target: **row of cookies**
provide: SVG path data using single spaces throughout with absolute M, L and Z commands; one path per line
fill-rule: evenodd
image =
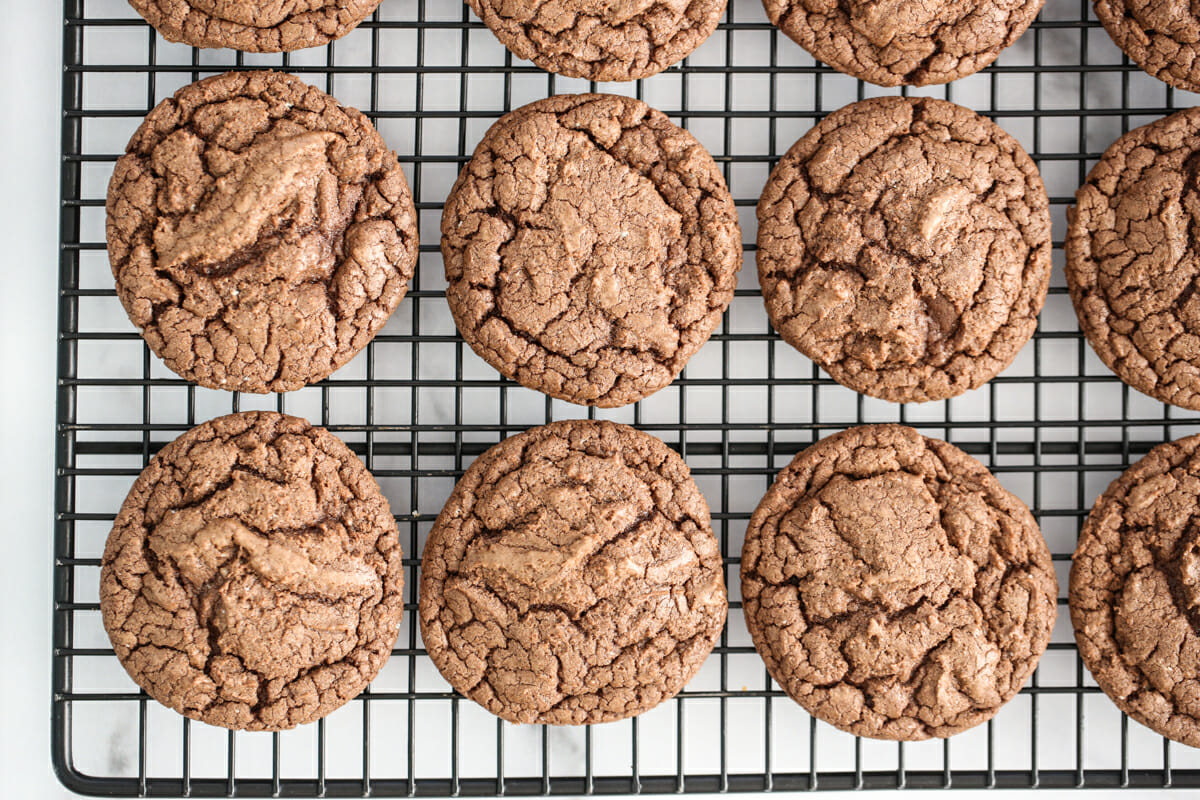
M 417 213 L 399 162 L 364 115 L 294 77 L 274 72 L 234 72 L 188 85 L 150 112 L 115 167 L 107 198 L 108 250 L 121 302 L 156 354 L 176 373 L 205 387 L 255 392 L 294 390 L 327 376 L 362 350 L 404 298 L 418 255 Z M 670 384 L 718 325 L 732 297 L 743 254 L 736 208 L 716 163 L 694 137 L 639 100 L 609 95 L 558 95 L 502 116 L 486 133 L 447 198 L 441 222 L 447 298 L 458 329 L 474 351 L 506 377 L 563 400 L 600 407 L 630 404 Z M 841 383 L 859 392 L 895 402 L 941 400 L 981 386 L 1010 364 L 1032 334 L 1050 282 L 1049 201 L 1035 165 L 1017 142 L 987 118 L 945 100 L 885 97 L 856 102 L 824 118 L 793 146 L 774 169 L 758 202 L 757 268 L 768 315 L 783 337 Z M 1166 402 L 1200 408 L 1200 297 L 1193 292 L 1188 222 L 1198 213 L 1190 177 L 1200 140 L 1200 111 L 1192 109 L 1130 132 L 1111 147 L 1079 192 L 1066 241 L 1068 282 L 1084 330 L 1100 357 L 1129 384 Z
M 407 291 L 419 252 L 415 205 L 398 161 L 364 115 L 294 77 L 275 72 L 231 72 L 186 86 L 150 112 L 116 164 L 107 195 L 107 245 L 119 299 L 155 354 L 179 375 L 204 387 L 255 392 L 288 392 L 328 376 L 362 350 L 389 318 Z M 716 164 L 695 138 L 640 101 L 608 95 L 563 95 L 543 100 L 509 114 L 493 125 L 462 172 L 443 213 L 443 249 L 451 310 L 466 341 L 506 376 L 576 402 L 623 406 L 668 385 L 707 339 L 731 300 L 743 250 L 734 203 Z
M 1044 0 L 965 2 L 954 0 L 915 3 L 893 0 L 842 3 L 796 0 L 762 0 L 769 20 L 816 58 L 846 74 L 883 86 L 940 84 L 962 78 L 984 68 L 1024 33 L 1041 9 Z M 694 0 L 670 4 L 637 2 L 606 6 L 589 0 L 539 0 L 535 2 L 467 0 L 472 9 L 512 53 L 557 74 L 598 81 L 625 81 L 648 77 L 682 60 L 714 32 L 728 0 Z M 230 47 L 253 52 L 280 52 L 322 45 L 347 34 L 380 6 L 382 0 L 317 0 L 300 4 L 263 0 L 129 0 L 133 8 L 168 39 L 200 47 Z M 1146 72 L 1187 91 L 1200 91 L 1200 62 L 1196 58 L 1197 18 L 1184 8 L 1141 0 L 1095 0 L 1095 12 L 1115 42 Z
M 1056 617 L 1057 584 L 1049 552 L 1030 511 L 981 464 L 957 448 L 899 425 L 873 425 L 828 436 L 802 452 L 777 477 L 749 521 L 740 562 L 742 609 L 752 640 L 778 686 L 813 715 L 855 735 L 904 740 L 951 736 L 988 720 L 1023 687 L 1049 642 Z M 136 480 L 113 524 L 102 559 L 99 600 L 104 624 L 122 666 L 151 697 L 191 718 L 234 729 L 281 730 L 318 719 L 356 697 L 378 674 L 395 644 L 403 614 L 404 567 L 396 525 L 378 485 L 352 451 L 329 432 L 283 414 L 250 411 L 202 423 L 162 449 Z M 680 692 L 722 636 L 727 606 L 723 561 L 705 501 L 682 459 L 657 438 L 617 423 L 573 420 L 532 428 L 489 449 L 466 470 L 429 533 L 422 556 L 418 613 L 424 648 L 451 687 L 511 723 L 585 724 L 612 721 L 644 712 Z M 1200 589 L 1200 537 L 1192 520 L 1200 488 L 1200 435 L 1158 446 L 1107 488 L 1083 527 L 1071 572 L 1070 610 L 1081 657 L 1103 690 L 1130 716 L 1176 741 L 1200 747 L 1200 638 L 1194 621 Z
M 787 693 L 815 716 L 854 734 L 908 740 L 948 736 L 987 720 L 1023 686 L 1045 648 L 1056 616 L 1057 585 L 1047 549 L 1029 510 L 963 451 L 899 425 L 854 427 L 803 450 L 778 477 L 749 521 L 740 565 L 745 622 L 771 674 Z M 100 602 L 104 624 L 121 664 L 150 696 L 190 718 L 235 729 L 279 730 L 316 720 L 354 698 L 377 675 L 390 653 L 402 622 L 404 569 L 396 526 L 380 489 L 352 451 L 333 435 L 293 416 L 250 411 L 205 422 L 164 447 L 136 480 L 115 521 L 102 558 Z M 679 693 L 722 636 L 727 610 L 725 568 L 706 503 L 681 457 L 655 437 L 616 423 L 572 419 L 531 429 L 493 446 L 468 467 L 432 528 L 422 552 L 418 614 L 423 646 L 450 686 L 507 721 L 588 725 L 640 714 Z
M 108 192 L 108 249 L 121 301 L 155 353 L 175 372 L 205 387 L 245 391 L 290 391 L 327 375 L 357 354 L 384 324 L 407 290 L 418 251 L 415 208 L 399 165 L 367 118 L 299 80 L 277 72 L 218 75 L 184 88 L 152 110 L 117 163 Z M 505 377 L 561 399 L 604 407 L 632 403 L 670 384 L 715 329 L 732 297 L 743 254 L 736 208 L 715 161 L 692 136 L 640 101 L 609 95 L 560 95 L 536 102 L 502 117 L 485 135 L 444 203 L 442 241 L 449 305 L 463 338 Z M 761 200 L 758 263 L 768 310 L 784 337 L 851 388 L 896 401 L 943 399 L 979 385 L 1008 364 L 1032 333 L 1050 272 L 1047 200 L 1035 167 L 1016 142 L 983 117 L 944 101 L 879 98 L 836 111 L 802 139 L 775 169 Z

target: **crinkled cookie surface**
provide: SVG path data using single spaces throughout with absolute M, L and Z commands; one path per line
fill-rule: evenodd
M 1200 8 L 1186 0 L 1092 0 L 1095 13 L 1115 43 L 1144 71 L 1176 88 L 1191 92 L 1200 91 Z
M 857 102 L 827 116 L 788 151 L 771 175 L 758 204 L 758 271 L 768 315 L 784 339 L 825 369 L 836 381 L 858 392 L 894 402 L 938 401 L 981 386 L 1010 364 L 1034 332 L 1049 284 L 1051 243 L 1048 199 L 1037 168 L 1017 142 L 990 120 L 953 103 L 929 98 L 880 97 Z
M 222 74 L 183 88 L 151 111 L 118 161 L 107 194 L 108 251 L 121 303 L 156 355 L 182 377 L 209 388 L 255 392 L 290 391 L 324 378 L 350 360 L 372 339 L 404 297 L 417 257 L 416 215 L 408 185 L 396 158 L 364 115 L 292 76 L 268 71 Z
M 166 446 L 137 478 L 116 519 L 102 558 L 100 603 L 104 624 L 118 657 L 130 676 L 154 699 L 195 720 L 239 730 L 282 730 L 321 718 L 357 696 L 382 668 L 396 639 L 403 610 L 403 568 L 397 530 L 385 497 L 358 458 L 336 437 L 297 418 L 269 412 L 245 412 L 201 424 Z
M 1076 205 L 1069 213 L 1066 277 L 1081 327 L 1098 356 L 1128 385 L 1161 401 L 1195 410 L 1200 409 L 1200 296 L 1194 291 L 1200 272 L 1194 230 L 1200 218 L 1200 108 L 1181 111 L 1127 133 L 1110 146 L 1076 194 Z
M 726 0 L 625 0 L 621 2 L 601 2 L 597 0 L 467 0 L 478 16 L 516 56 L 531 60 L 543 69 L 570 77 L 601 81 L 627 81 L 651 76 L 682 60 L 714 32 L 726 6 Z
M 942 84 L 973 74 L 993 62 L 1003 49 L 1013 44 L 1025 31 L 1040 11 L 1044 0 L 816 0 L 763 0 L 769 19 L 816 58 L 842 72 L 882 86 Z
M 658 439 L 616 423 L 581 420 L 554 423 L 514 436 L 489 449 L 465 472 L 434 526 L 423 552 L 419 611 L 423 641 L 436 666 L 455 689 L 506 720 L 525 723 L 578 724 L 607 722 L 639 714 L 674 696 L 696 672 L 721 635 L 727 606 L 722 560 L 704 500 L 682 459 Z
M 129 0 L 132 7 L 168 40 L 206 48 L 232 48 L 249 52 L 284 52 L 322 45 L 346 35 L 376 10 L 382 0 Z
M 750 519 L 741 562 L 743 609 L 754 643 L 776 682 L 811 714 L 852 734 L 884 739 L 911 740 L 950 736 L 988 720 L 1021 689 L 1047 645 L 1056 616 L 1057 584 L 1049 552 L 1029 509 L 1004 489 L 985 467 L 957 448 L 898 424 L 856 427 L 823 439 L 800 453 L 775 481 Z
M 713 331 L 732 298 L 741 259 L 741 239 L 734 202 L 713 159 L 691 135 L 639 100 L 609 95 L 559 95 L 535 102 L 508 114 L 489 129 L 451 191 L 442 218 L 442 248 L 448 284 L 447 297 L 460 333 L 478 354 L 505 376 L 558 398 L 589 405 L 616 406 L 634 402 L 670 384 Z
M 1157 446 L 1114 481 L 1096 503 L 1081 532 L 1070 575 L 1070 612 L 1080 656 L 1099 685 L 1121 710 L 1162 735 L 1194 747 L 1200 746 L 1200 587 L 1200 533 L 1195 520 L 1200 491 L 1200 437 L 1194 436 Z

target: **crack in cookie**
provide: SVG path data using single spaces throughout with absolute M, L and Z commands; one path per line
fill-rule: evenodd
M 1076 206 L 1068 212 L 1069 226 L 1065 244 L 1067 282 L 1081 328 L 1098 356 L 1128 385 L 1165 403 L 1200 411 L 1200 297 L 1195 290 L 1200 278 L 1200 262 L 1194 242 L 1200 215 L 1200 109 L 1187 109 L 1127 133 L 1109 147 L 1076 194 Z
M 856 391 L 895 402 L 942 400 L 980 386 L 1009 365 L 1032 335 L 1048 288 L 1051 244 L 1048 199 L 1036 167 L 1017 142 L 988 119 L 942 100 L 883 97 L 854 103 L 828 116 L 792 146 L 773 172 L 758 203 L 758 271 L 768 314 L 783 338 L 825 369 L 833 379 Z
M 1025 32 L 1040 10 L 1045 0 L 881 0 L 762 0 L 769 18 L 781 31 L 815 57 L 845 74 L 883 86 L 944 84 L 982 70 Z
M 623 425 L 582 420 L 551 423 L 505 440 L 482 455 L 464 474 L 432 529 L 423 554 L 419 612 L 423 642 L 442 675 L 456 689 L 507 721 L 528 723 L 585 724 L 611 721 L 639 714 L 675 695 L 698 670 L 722 631 L 727 607 L 721 559 L 706 505 L 681 458 L 659 440 Z
M 399 162 L 364 115 L 297 79 L 277 72 L 228 73 L 185 87 L 149 113 L 117 163 L 107 194 L 108 251 L 120 300 L 153 351 L 177 374 L 204 387 L 264 393 L 291 391 L 321 379 L 351 360 L 375 335 L 404 297 L 415 267 L 418 248 L 415 207 Z
M 403 567 L 397 530 L 385 497 L 358 458 L 336 437 L 299 419 L 271 412 L 250 412 L 219 418 L 194 428 L 165 447 L 137 478 L 117 517 L 102 557 L 100 599 L 103 622 L 119 659 L 129 674 L 152 698 L 195 720 L 239 730 L 282 730 L 320 718 L 354 698 L 379 671 L 395 642 L 403 609 Z
M 1200 92 L 1200 6 L 1193 0 L 1092 0 L 1095 13 L 1113 40 L 1142 70 L 1176 88 L 1190 92 Z
M 232 48 L 249 52 L 270 53 L 285 52 L 322 45 L 346 35 L 374 12 L 383 0 L 129 0 L 133 8 L 169 41 L 205 48 Z
M 1098 499 L 1082 529 L 1070 572 L 1070 613 L 1081 658 L 1102 689 L 1123 712 L 1162 735 L 1191 746 L 1200 746 L 1200 698 L 1196 677 L 1200 667 L 1200 531 L 1195 513 L 1200 494 L 1200 435 L 1158 445 L 1116 479 Z
M 668 385 L 710 335 L 732 298 L 741 259 L 741 238 L 734 203 L 712 158 L 692 136 L 640 101 L 608 95 L 563 95 L 539 101 L 512 112 L 492 126 L 461 173 L 447 201 L 442 219 L 442 250 L 448 283 L 447 298 L 462 336 L 481 357 L 507 377 L 558 398 L 589 405 L 616 406 L 634 402 Z
M 534 62 L 543 69 L 570 77 L 599 81 L 627 81 L 649 77 L 681 61 L 713 33 L 726 7 L 726 0 L 626 0 L 614 3 L 595 0 L 468 0 L 472 9 L 514 55 Z
M 777 478 L 751 517 L 742 554 L 742 598 L 747 627 L 771 674 L 785 692 L 816 717 L 853 734 L 885 739 L 914 740 L 953 735 L 988 720 L 1020 690 L 1046 647 L 1056 616 L 1057 584 L 1048 549 L 1028 508 L 1005 490 L 985 467 L 957 448 L 898 425 L 856 427 L 827 438 L 802 451 Z

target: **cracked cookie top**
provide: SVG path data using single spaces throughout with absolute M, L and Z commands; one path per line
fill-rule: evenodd
M 827 0 L 762 0 L 768 17 L 780 30 L 815 57 L 843 73 L 882 86 L 945 84 L 983 69 L 1025 32 L 1040 10 L 1045 0 L 847 0 L 838 3 Z
M 1097 501 L 1081 531 L 1070 574 L 1070 612 L 1080 656 L 1099 685 L 1120 709 L 1160 734 L 1193 747 L 1200 747 L 1200 693 L 1196 678 L 1200 670 L 1200 517 L 1197 513 L 1200 487 L 1200 435 L 1158 445 L 1113 482 Z
M 783 338 L 825 369 L 834 380 L 858 392 L 894 402 L 942 400 L 982 385 L 1010 364 L 1035 329 L 1047 290 L 1052 262 L 1048 198 L 1036 167 L 1018 143 L 990 120 L 945 100 L 881 97 L 857 102 L 828 116 L 796 142 L 774 170 L 758 203 L 758 271 L 768 314 Z
M 1099 358 L 1127 384 L 1161 401 L 1200 411 L 1200 296 L 1195 292 L 1200 273 L 1194 230 L 1200 222 L 1200 108 L 1184 110 L 1127 133 L 1110 146 L 1076 194 L 1077 205 L 1069 212 L 1069 226 L 1065 244 L 1067 282 L 1081 327 Z
M 564 724 L 607 722 L 639 714 L 674 696 L 696 672 L 721 635 L 727 608 L 722 561 L 705 502 L 682 459 L 657 438 L 612 422 L 578 420 L 552 423 L 504 440 L 477 458 L 458 483 L 430 533 L 422 558 L 419 611 L 423 640 L 432 660 L 453 688 L 510 722 Z
M 102 558 L 99 601 L 104 624 L 118 658 L 133 680 L 157 701 L 195 720 L 238 730 L 283 730 L 321 718 L 357 696 L 383 666 L 397 637 L 403 608 L 403 568 L 397 530 L 385 498 L 364 466 L 338 438 L 300 419 L 270 412 L 248 412 L 219 418 L 195 427 L 162 449 L 136 480 L 115 521 Z
M 733 201 L 713 159 L 693 137 L 639 100 L 609 95 L 561 95 L 538 101 L 508 114 L 490 128 L 461 173 L 447 201 L 442 219 L 442 249 L 448 283 L 447 298 L 461 334 L 477 353 L 500 372 L 526 386 L 575 403 L 612 407 L 634 402 L 668 385 L 711 334 L 732 298 L 741 259 L 741 236 Z
M 180 376 L 209 388 L 255 392 L 290 391 L 324 378 L 350 360 L 371 340 L 403 298 L 414 269 L 418 247 L 415 210 L 405 177 L 395 156 L 365 116 L 293 77 L 272 71 L 219 75 L 185 87 L 151 111 L 118 161 L 107 193 L 108 252 L 121 302 L 155 354 Z
M 988 720 L 1021 689 L 1047 645 L 1056 616 L 1057 584 L 1048 549 L 1028 508 L 1006 490 L 984 466 L 954 446 L 897 424 L 855 427 L 822 440 L 798 454 L 768 490 L 749 522 L 741 563 L 743 613 L 757 649 L 776 682 L 811 714 L 849 733 L 881 739 L 914 740 L 953 735 Z
M 726 0 L 626 0 L 622 2 L 601 2 L 597 0 L 467 0 L 473 10 L 514 55 L 534 62 L 543 69 L 570 77 L 601 81 L 626 81 L 649 77 L 682 60 L 713 33 L 726 7 Z
M 232 48 L 249 52 L 269 53 L 295 50 L 322 45 L 346 35 L 371 14 L 382 0 L 129 0 L 132 7 L 168 40 L 205 48 Z
M 1188 92 L 1200 92 L 1200 6 L 1190 0 L 1093 0 L 1094 12 L 1114 42 L 1144 71 L 1174 87 Z

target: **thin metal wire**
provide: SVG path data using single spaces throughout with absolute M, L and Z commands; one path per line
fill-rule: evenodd
M 928 407 L 886 406 L 848 394 L 781 343 L 765 320 L 753 281 L 754 242 L 745 242 L 747 267 L 724 325 L 707 349 L 661 397 L 615 413 L 566 409 L 548 398 L 532 406 L 526 393 L 480 365 L 446 321 L 436 231 L 448 170 L 455 173 L 488 122 L 537 95 L 579 89 L 629 92 L 654 104 L 709 143 L 747 223 L 766 174 L 799 133 L 842 102 L 879 93 L 806 58 L 750 5 L 733 3 L 704 57 L 694 56 L 656 78 L 625 87 L 566 81 L 487 49 L 498 46 L 464 6 L 449 13 L 431 0 L 389 1 L 357 32 L 369 55 L 358 64 L 350 41 L 269 62 L 337 93 L 365 76 L 364 109 L 394 143 L 411 182 L 424 236 L 417 275 L 397 319 L 367 347 L 360 372 L 348 368 L 315 389 L 267 400 L 275 409 L 312 417 L 346 440 L 389 490 L 406 548 L 407 626 L 380 681 L 350 705 L 353 725 L 336 715 L 299 734 L 225 734 L 186 720 L 178 721 L 175 757 L 163 764 L 161 710 L 133 686 L 95 684 L 96 664 L 117 665 L 111 648 L 89 638 L 98 610 L 93 588 L 100 561 L 94 540 L 111 522 L 123 488 L 165 443 L 213 412 L 213 396 L 168 374 L 141 345 L 139 378 L 100 372 L 83 354 L 140 345 L 136 331 L 95 323 L 95 309 L 116 302 L 112 286 L 87 279 L 104 253 L 93 222 L 105 202 L 88 177 L 115 160 L 117 147 L 92 141 L 95 126 L 136 123 L 170 87 L 230 68 L 254 68 L 263 60 L 239 53 L 225 66 L 194 49 L 183 59 L 140 21 L 96 0 L 64 0 L 64 41 L 57 457 L 53 629 L 53 763 L 65 785 L 101 795 L 330 797 L 744 792 L 860 788 L 1199 787 L 1200 763 L 1162 740 L 1148 748 L 1144 732 L 1121 715 L 1105 730 L 1093 709 L 1104 696 L 1091 684 L 1068 636 L 1051 642 L 1047 658 L 1069 653 L 1068 681 L 1041 668 L 1012 709 L 977 732 L 937 745 L 884 745 L 844 736 L 806 716 L 770 680 L 744 633 L 736 587 L 740 542 L 748 511 L 785 461 L 816 438 L 858 422 L 883 418 L 919 425 L 986 461 L 1003 480 L 1026 481 L 1032 508 L 1043 525 L 1081 522 L 1096 484 L 1198 419 L 1144 403 L 1105 370 L 1084 369 L 1091 352 L 1074 326 L 1040 330 L 1028 350 L 1028 367 L 1008 371 L 982 390 L 984 417 L 953 402 Z M 664 439 L 687 459 L 710 501 L 734 600 L 709 673 L 662 708 L 612 729 L 628 731 L 628 745 L 606 751 L 609 727 L 572 739 L 479 719 L 476 708 L 439 683 L 420 643 L 416 619 L 420 543 L 447 488 L 486 447 L 533 424 L 580 413 L 622 419 Z M 1127 132 L 1136 117 L 1158 117 L 1183 98 L 1133 90 L 1144 76 L 1126 59 L 1092 61 L 1092 44 L 1108 42 L 1082 0 L 1073 18 L 1041 18 L 1017 47 L 1032 44 L 1031 58 L 1005 57 L 972 82 L 990 98 L 983 110 L 1005 126 L 1033 125 L 1024 140 L 1045 173 L 1065 166 L 1080 183 L 1107 143 L 1095 131 Z M 114 719 L 113 736 L 133 743 L 132 760 L 99 770 L 88 750 L 97 709 Z M 89 37 L 127 31 L 145 39 L 145 62 L 90 58 Z M 127 82 L 145 95 L 128 106 L 90 103 L 86 83 L 99 79 Z M 136 392 L 137 419 L 109 420 L 96 414 L 102 393 Z M 1077 37 L 1079 56 L 1074 63 L 1046 58 L 1050 38 Z M 761 79 L 768 95 L 760 107 L 739 107 L 741 82 Z M 1067 759 L 1053 758 L 1058 711 L 1069 707 Z M 1066 146 L 1042 126 L 1078 118 L 1078 137 Z M 1120 102 L 1091 108 L 1091 88 L 1119 85 Z M 407 64 L 384 59 L 399 34 L 412 37 Z M 1051 351 L 1070 350 L 1076 370 L 1050 369 Z M 1054 415 L 1057 399 L 1070 396 L 1079 408 L 1074 420 Z M 746 375 L 742 354 L 764 352 L 762 374 Z M 1052 185 L 1052 206 L 1063 209 L 1074 186 Z M 262 407 L 260 399 L 232 394 L 224 408 Z M 761 125 L 764 141 L 746 147 L 743 124 Z M 1029 413 L 1005 416 L 1011 398 L 1027 396 Z M 1111 761 L 1097 762 L 1092 747 L 1115 739 Z M 944 97 L 964 103 L 966 81 L 944 87 Z M 1069 544 L 1059 541 L 1053 555 L 1060 567 L 1069 560 Z M 1107 410 L 1092 409 L 1094 397 L 1118 397 Z M 734 726 L 749 707 L 762 723 Z M 1050 303 L 1066 300 L 1061 282 L 1053 283 Z M 450 40 L 457 44 L 458 64 L 445 62 Z M 396 87 L 409 87 L 411 100 L 395 102 Z M 106 487 L 103 507 L 95 505 L 96 486 Z M 745 414 L 761 398 L 762 417 Z

